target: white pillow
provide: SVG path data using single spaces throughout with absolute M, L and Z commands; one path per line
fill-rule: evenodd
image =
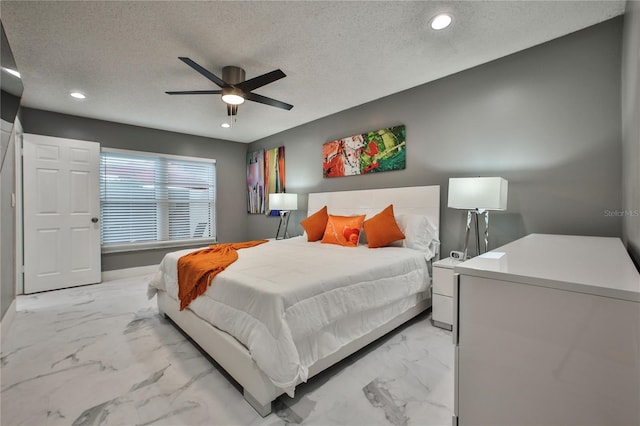
M 436 226 L 430 221 L 428 217 L 424 215 L 408 214 L 395 215 L 396 221 L 399 227 L 405 235 L 405 239 L 391 244 L 394 246 L 400 246 L 424 252 L 427 260 L 431 259 L 437 254 L 439 245 L 438 230 Z

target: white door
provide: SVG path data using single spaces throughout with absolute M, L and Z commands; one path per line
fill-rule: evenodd
M 23 134 L 24 272 L 24 289 L 26 294 L 36 292 L 101 282 L 100 240 L 99 167 L 100 144 L 96 143 L 31 134 Z

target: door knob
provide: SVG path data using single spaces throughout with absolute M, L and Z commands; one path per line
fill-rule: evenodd
M 91 220 L 93 223 L 96 223 L 100 220 L 96 217 L 92 217 Z

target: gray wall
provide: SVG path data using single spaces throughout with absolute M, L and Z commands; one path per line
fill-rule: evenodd
M 15 298 L 16 275 L 15 266 L 15 209 L 12 203 L 12 194 L 16 193 L 15 186 L 15 131 L 11 131 L 4 161 L 2 164 L 0 176 L 0 236 L 0 254 L 0 319 L 3 318 L 9 307 Z
M 19 107 L 23 86 L 20 80 L 9 77 L 0 80 L 0 115 L 3 121 L 1 133 L 0 154 L 0 272 L 0 320 L 4 317 L 15 298 L 16 280 L 15 258 L 16 254 L 15 233 L 15 209 L 12 202 L 12 196 L 16 193 L 15 184 L 15 126 L 13 126 Z M 0 66 L 17 69 L 14 58 L 3 27 L 0 21 L 1 32 L 0 37 Z
M 530 233 L 552 233 L 621 236 L 621 218 L 607 216 L 604 211 L 621 207 L 621 187 L 620 74 L 622 18 L 617 18 L 567 36 L 433 82 L 356 107 L 252 143 L 249 151 L 285 145 L 287 191 L 301 193 L 437 184 L 441 185 L 441 236 L 443 254 L 462 247 L 466 213 L 447 208 L 448 177 L 501 175 L 509 181 L 508 211 L 492 213 L 490 247 L 496 247 Z M 395 125 L 405 123 L 407 131 L 407 170 L 369 175 L 326 179 L 322 178 L 321 151 L 323 143 L 342 137 Z M 278 219 L 249 214 L 249 238 L 269 237 L 275 234 Z M 306 213 L 298 211 L 291 221 L 297 223 Z
M 622 207 L 623 215 L 623 236 L 628 249 L 635 261 L 636 265 L 640 270 L 640 77 L 640 2 L 634 1 L 628 1 L 624 19 L 622 74 L 622 171 L 623 202 Z
M 217 159 L 217 232 L 219 241 L 246 241 L 245 191 L 246 175 L 245 168 L 246 144 L 177 133 L 74 116 L 27 108 L 23 108 L 21 117 L 24 133 L 30 133 L 99 142 L 104 147 L 170 154 Z M 158 264 L 166 252 L 177 250 L 174 248 L 158 250 L 144 250 L 132 252 L 102 254 L 102 270 L 106 271 L 139 266 Z
M 13 123 L 20 105 L 20 97 L 14 95 L 3 90 L 1 90 L 0 103 L 0 117 L 7 122 Z

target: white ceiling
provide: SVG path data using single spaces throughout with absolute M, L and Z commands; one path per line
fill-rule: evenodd
M 305 1 L 283 2 L 261 1 L 170 1 L 1 1 L 1 18 L 24 83 L 23 106 L 240 142 L 250 142 L 337 112 L 446 76 L 558 37 L 624 13 L 625 1 L 373 1 Z M 224 129 L 219 125 L 227 120 L 226 109 L 219 95 L 169 96 L 164 91 L 218 89 L 214 84 L 177 59 L 180 55 L 189 57 L 220 77 L 223 65 L 243 66 L 249 79 L 280 67 L 288 76 L 254 92 L 295 105 L 291 112 L 248 101 L 241 105 L 234 128 Z M 453 14 L 453 25 L 437 33 L 429 27 L 429 19 L 442 11 Z M 88 95 L 86 100 L 76 101 L 67 95 L 77 89 Z

